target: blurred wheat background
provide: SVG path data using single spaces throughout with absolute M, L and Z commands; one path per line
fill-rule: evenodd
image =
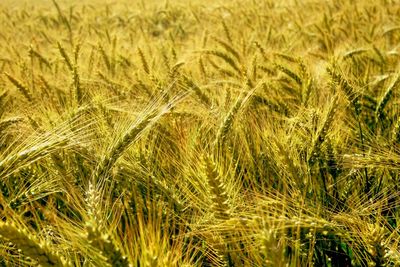
M 392 0 L 216 1 L 76 1 L 47 0 L 25 1 L 1 0 L 0 9 L 0 266 L 7 266 L 288 266 L 400 266 L 400 187 L 400 93 L 400 2 Z

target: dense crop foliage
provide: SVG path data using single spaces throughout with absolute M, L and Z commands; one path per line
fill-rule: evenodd
M 22 2 L 3 0 L 0 6 L 0 266 L 184 266 L 400 266 L 400 112 L 400 3 L 391 0 L 361 1 L 346 0 L 262 1 L 117 1 L 113 2 L 44 0 Z

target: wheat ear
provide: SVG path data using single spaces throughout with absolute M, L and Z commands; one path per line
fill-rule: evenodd
M 166 113 L 170 110 L 170 109 L 182 96 L 178 96 L 176 99 L 161 107 L 161 109 L 153 109 L 144 113 L 146 114 L 141 118 L 127 130 L 115 145 L 113 145 L 109 151 L 103 158 L 97 168 L 95 174 L 94 178 L 102 181 L 107 178 L 107 176 L 115 163 L 132 143 L 139 138 L 144 131 L 151 126 Z
M 0 133 L 10 126 L 19 122 L 23 120 L 23 118 L 19 117 L 10 117 L 12 118 L 5 119 L 0 121 Z
M 102 233 L 99 228 L 92 225 L 89 222 L 86 226 L 87 238 L 90 244 L 101 251 L 103 255 L 107 258 L 107 262 L 112 266 L 125 267 L 131 266 L 126 256 L 123 255 L 120 249 L 116 246 L 114 242 L 108 234 Z
M 215 56 L 221 59 L 227 63 L 231 68 L 235 70 L 237 74 L 241 75 L 242 73 L 241 69 L 240 68 L 233 57 L 224 52 L 216 50 L 203 50 L 205 51 L 201 51 L 205 54 L 207 54 Z
M 150 74 L 150 71 L 148 63 L 145 56 L 143 52 L 139 47 L 138 49 L 138 53 L 142 64 L 143 70 L 144 68 L 145 73 Z
M 226 117 L 224 119 L 222 123 L 219 128 L 216 138 L 214 142 L 214 148 L 217 148 L 225 143 L 229 130 L 231 129 L 234 121 L 240 110 L 253 94 L 257 87 L 253 88 L 255 89 L 250 90 L 246 96 L 242 98 L 239 98 L 230 110 Z
M 228 196 L 226 190 L 226 186 L 220 177 L 216 165 L 210 157 L 204 157 L 204 167 L 206 175 L 208 185 L 209 185 L 212 196 L 213 205 L 212 207 L 215 213 L 215 217 L 218 219 L 225 220 L 229 219 L 230 216 L 228 202 Z
M 376 110 L 376 117 L 378 118 L 382 118 L 384 117 L 384 113 L 383 111 L 393 94 L 393 91 L 399 86 L 400 82 L 400 74 L 397 74 L 395 79 L 393 83 L 387 88 L 380 101 L 378 102 Z
M 19 81 L 15 78 L 10 75 L 11 74 L 6 73 L 5 74 L 10 81 L 22 94 L 29 102 L 33 102 L 33 99 L 29 91 L 25 85 L 24 85 Z
M 24 255 L 36 261 L 39 267 L 40 266 L 46 267 L 51 266 L 72 266 L 64 258 L 57 253 L 54 253 L 50 247 L 50 244 L 45 243 L 38 240 L 33 236 L 29 234 L 26 230 L 21 230 L 16 226 L 12 224 L 8 223 L 0 222 L 0 239 L 4 241 L 12 243 Z
M 73 86 L 75 90 L 76 100 L 79 105 L 83 104 L 82 103 L 83 97 L 82 91 L 79 74 L 78 69 L 78 65 L 76 64 L 74 64 L 72 73 L 73 75 Z
M 70 71 L 73 71 L 73 66 L 69 57 L 65 50 L 62 46 L 61 43 L 58 42 L 57 44 L 58 48 L 59 51 L 67 66 Z

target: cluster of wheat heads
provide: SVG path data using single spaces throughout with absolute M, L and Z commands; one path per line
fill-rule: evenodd
M 400 88 L 400 4 L 390 0 L 219 1 L 81 1 L 43 0 L 14 3 L 4 0 L 0 4 L 0 266 L 339 266 L 400 266 L 399 196 L 400 140 L 399 92 Z

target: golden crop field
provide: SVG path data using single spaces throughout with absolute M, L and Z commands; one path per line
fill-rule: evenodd
M 280 0 L 187 1 L 183 0 L 123 0 L 119 1 L 81 0 L 0 0 L 0 266 L 137 266 L 144 267 L 203 266 L 268 266 L 272 267 L 323 266 L 336 267 L 359 266 L 400 266 L 400 2 L 393 0 Z

